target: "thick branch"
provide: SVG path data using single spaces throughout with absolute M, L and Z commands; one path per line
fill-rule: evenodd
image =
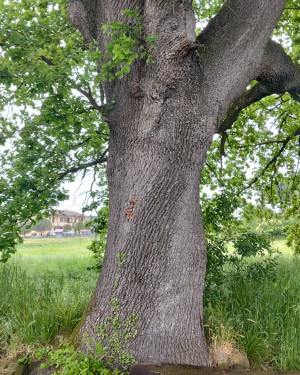
M 280 17 L 285 5 L 285 0 L 267 0 L 263 1 L 259 0 L 244 1 L 236 0 L 228 0 L 214 19 L 212 19 L 208 25 L 198 37 L 197 41 L 205 46 L 203 52 L 199 51 L 201 62 L 204 67 L 208 87 L 212 86 L 218 93 L 218 103 L 225 99 L 224 106 L 224 111 L 231 102 L 242 94 L 247 86 L 255 77 L 259 73 L 260 63 L 270 36 Z M 218 85 L 218 90 L 215 89 L 217 81 Z
M 235 121 L 236 121 L 241 111 L 245 108 L 267 96 L 270 95 L 269 91 L 261 84 L 258 83 L 253 87 L 245 92 L 233 102 L 231 104 L 218 130 L 218 133 L 222 133 L 230 129 Z
M 281 94 L 288 92 L 292 98 L 299 102 L 300 102 L 300 66 L 294 65 L 291 59 L 279 44 L 271 40 L 270 40 L 267 45 L 263 56 L 259 74 L 256 78 L 258 82 L 255 86 L 245 92 L 239 97 L 231 103 L 226 115 L 221 123 L 218 132 L 221 133 L 231 128 L 233 124 L 237 119 L 240 112 L 245 108 L 267 96 L 274 94 Z
M 260 72 L 256 80 L 261 83 L 268 90 L 270 94 L 277 93 L 283 93 L 288 92 L 296 100 L 300 103 L 300 66 L 294 64 L 289 56 L 288 56 L 280 45 L 274 41 L 270 40 L 269 41 L 266 46 L 261 65 Z

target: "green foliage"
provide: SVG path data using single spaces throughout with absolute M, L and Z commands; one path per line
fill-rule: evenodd
M 97 217 L 95 217 L 90 221 L 88 225 L 91 230 L 100 237 L 96 237 L 88 247 L 88 248 L 93 254 L 97 261 L 96 265 L 88 267 L 91 269 L 98 268 L 96 269 L 101 270 L 103 262 L 104 255 L 106 244 L 106 237 L 108 225 L 108 206 L 103 206 L 97 213 Z
M 92 232 L 96 234 L 106 235 L 108 226 L 108 215 L 109 209 L 108 211 L 108 206 L 103 206 L 97 213 L 97 217 L 95 217 L 90 221 L 88 225 Z
M 0 262 L 6 263 L 10 256 L 16 252 L 16 248 L 17 244 L 21 242 L 21 238 L 19 236 L 19 230 L 10 223 L 3 223 L 3 224 L 0 228 Z
M 299 223 L 300 215 L 300 191 L 297 189 L 294 193 L 292 201 L 291 206 L 287 209 L 286 214 L 287 217 L 293 217 L 295 218 L 295 222 L 287 227 L 289 234 L 287 238 L 287 244 L 288 246 L 293 248 L 293 249 L 296 254 L 300 254 L 300 227 Z
M 195 13 L 195 14 L 197 18 L 198 24 L 200 24 L 200 28 L 197 28 L 197 33 L 199 33 L 201 29 L 202 30 L 209 20 L 211 20 L 218 12 L 221 8 L 221 6 L 226 2 L 223 0 L 200 0 L 202 1 L 196 0 L 191 0 Z
M 233 246 L 236 252 L 236 254 L 245 257 L 260 255 L 264 255 L 266 252 L 271 253 L 271 246 L 270 241 L 267 236 L 260 235 L 256 233 L 247 232 L 243 232 L 232 240 Z
M 104 235 L 100 235 L 100 237 L 98 238 L 93 239 L 92 242 L 87 248 L 89 250 L 93 253 L 93 255 L 96 260 L 96 264 L 92 266 L 89 266 L 88 269 L 95 269 L 101 270 L 103 264 L 103 260 L 105 251 L 106 243 L 106 239 Z
M 37 351 L 36 356 L 39 359 L 43 359 L 44 362 L 41 367 L 46 368 L 53 366 L 58 370 L 54 372 L 54 375 L 66 375 L 85 374 L 90 375 L 94 374 L 103 375 L 123 375 L 128 374 L 132 365 L 135 361 L 134 357 L 126 353 L 128 341 L 135 337 L 137 332 L 136 327 L 137 316 L 133 314 L 128 317 L 123 321 L 119 320 L 120 307 L 116 300 L 112 297 L 110 303 L 112 314 L 104 325 L 99 326 L 98 333 L 100 341 L 95 343 L 93 350 L 88 349 L 87 354 L 81 353 L 66 341 L 61 341 L 59 349 L 48 348 Z M 102 346 L 102 342 L 106 342 L 106 346 Z M 87 344 L 93 344 L 88 341 Z
M 153 58 L 151 53 L 147 46 L 148 45 L 155 47 L 158 36 L 146 36 L 144 33 L 144 29 L 142 23 L 142 17 L 139 13 L 139 8 L 132 10 L 124 10 L 123 12 L 131 21 L 130 23 L 126 24 L 122 22 L 113 22 L 108 25 L 103 25 L 101 29 L 111 37 L 110 42 L 106 44 L 106 54 L 104 57 L 104 63 L 101 64 L 101 81 L 110 80 L 110 81 L 115 79 L 115 77 L 123 78 L 124 74 L 129 74 L 132 62 L 139 57 L 145 59 L 147 64 L 153 61 Z
M 40 231 L 51 230 L 52 225 L 49 219 L 43 218 L 45 219 L 43 219 L 35 224 L 31 229 L 32 230 Z
M 223 194 L 216 194 L 211 198 L 206 197 L 202 207 L 202 214 L 206 236 L 207 250 L 207 264 L 205 286 L 204 300 L 206 304 L 210 302 L 218 292 L 219 287 L 223 284 L 224 280 L 227 276 L 225 269 L 227 267 L 230 271 L 239 269 L 247 259 L 257 257 L 264 258 L 266 254 L 271 254 L 272 250 L 269 237 L 262 233 L 250 232 L 245 228 L 241 219 L 235 216 L 237 207 L 241 206 L 242 202 L 234 197 Z M 232 249 L 229 248 L 228 244 L 232 244 Z
M 74 229 L 75 233 L 81 233 L 79 232 L 85 228 L 85 227 L 84 223 L 80 221 L 78 222 L 76 222 L 74 226 Z
M 39 359 L 46 359 L 46 362 L 41 365 L 41 369 L 48 368 L 54 365 L 57 370 L 52 375 L 72 375 L 81 374 L 90 375 L 94 374 L 101 375 L 117 375 L 122 373 L 118 370 L 110 370 L 105 367 L 101 358 L 102 352 L 103 352 L 102 348 L 98 344 L 96 347 L 95 355 L 89 354 L 86 355 L 80 352 L 66 342 L 61 342 L 61 348 L 56 350 L 51 347 L 45 353 L 45 350 L 37 352 L 36 356 Z
M 112 296 L 109 303 L 111 309 L 111 313 L 106 322 L 98 327 L 98 334 L 100 341 L 103 345 L 104 359 L 106 365 L 111 368 L 121 368 L 125 373 L 129 373 L 131 366 L 135 362 L 135 358 L 132 355 L 128 354 L 128 344 L 137 334 L 138 330 L 136 324 L 138 317 L 136 314 L 132 314 L 123 320 L 120 320 L 120 307 L 119 303 L 114 296 Z
M 293 249 L 296 254 L 300 254 L 300 224 L 298 223 L 297 223 L 290 227 L 290 232 L 287 238 L 287 244 L 288 246 L 293 248 Z

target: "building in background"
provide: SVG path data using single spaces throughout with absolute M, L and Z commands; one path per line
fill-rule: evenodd
M 56 232 L 63 230 L 65 225 L 68 224 L 72 227 L 73 230 L 75 224 L 78 222 L 85 224 L 87 218 L 82 214 L 74 211 L 64 210 L 57 210 L 54 215 L 50 216 L 49 219 L 51 221 L 51 225 L 52 225 L 51 231 Z

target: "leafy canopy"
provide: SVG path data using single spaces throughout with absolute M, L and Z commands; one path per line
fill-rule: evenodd
M 115 23 L 103 26 L 103 32 L 110 33 L 111 40 L 104 55 L 100 52 L 95 42 L 85 44 L 81 34 L 71 26 L 67 16 L 68 0 L 0 0 L 0 118 L 1 122 L 0 143 L 0 250 L 3 262 L 14 252 L 21 226 L 39 221 L 69 195 L 63 187 L 64 182 L 73 181 L 78 173 L 85 175 L 91 173 L 96 177 L 101 174 L 105 165 L 109 132 L 104 116 L 114 102 L 106 103 L 101 82 L 130 73 L 130 65 L 135 58 L 142 58 L 151 62 L 151 50 L 159 36 L 144 36 L 141 18 L 137 10 L 125 11 L 129 23 Z M 288 95 L 272 95 L 243 110 L 232 128 L 216 136 L 208 156 L 202 179 L 202 201 L 207 200 L 206 187 L 213 191 L 235 197 L 237 207 L 253 192 L 261 204 L 271 203 L 289 205 L 295 191 L 299 190 L 299 105 Z M 293 60 L 299 60 L 300 50 L 299 27 L 300 11 L 296 0 L 289 0 L 274 34 L 275 38 L 283 43 Z M 199 33 L 205 24 L 223 6 L 223 1 L 214 0 L 192 1 L 199 24 Z M 91 196 L 97 199 L 97 184 L 92 184 Z

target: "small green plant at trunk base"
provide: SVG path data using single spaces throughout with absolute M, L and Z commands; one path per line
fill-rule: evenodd
M 109 316 L 104 324 L 99 325 L 98 331 L 98 335 L 105 351 L 104 361 L 109 368 L 120 368 L 127 373 L 132 365 L 132 364 L 136 362 L 134 357 L 128 353 L 128 349 L 129 343 L 138 333 L 136 324 L 138 317 L 135 313 L 120 321 L 120 305 L 115 296 L 113 294 L 109 303 L 111 310 L 111 315 Z M 118 286 L 121 269 L 125 263 L 125 253 L 117 253 L 118 267 L 118 271 L 115 278 L 113 292 L 114 294 Z
M 134 357 L 127 352 L 129 343 L 138 333 L 136 324 L 138 317 L 136 314 L 132 314 L 122 321 L 119 319 L 120 311 L 120 305 L 113 295 L 109 303 L 111 308 L 112 314 L 107 320 L 107 322 L 99 326 L 98 330 L 98 334 L 102 343 L 105 343 L 104 350 L 104 361 L 108 367 L 117 368 L 122 368 L 122 371 L 129 372 L 131 365 L 136 362 Z
M 74 346 L 70 346 L 68 343 L 64 342 L 61 348 L 57 350 L 51 348 L 47 351 L 38 352 L 35 356 L 39 359 L 47 359 L 46 363 L 41 364 L 41 369 L 48 368 L 53 366 L 57 369 L 52 375 L 59 375 L 57 374 L 66 375 L 84 374 L 88 375 L 90 374 L 97 375 L 114 375 L 123 374 L 118 370 L 110 370 L 105 367 L 102 360 L 95 355 L 89 354 L 86 355 L 77 351 Z M 98 352 L 103 352 L 98 345 Z
M 98 336 L 99 340 L 95 343 L 90 339 L 86 340 L 89 349 L 93 345 L 93 350 L 88 349 L 86 354 L 77 351 L 74 346 L 70 345 L 66 342 L 61 342 L 61 349 L 56 350 L 52 349 L 39 351 L 35 356 L 39 359 L 45 358 L 46 362 L 42 364 L 42 368 L 47 368 L 54 366 L 59 370 L 53 373 L 53 375 L 61 374 L 66 375 L 84 374 L 89 375 L 125 375 L 129 373 L 132 364 L 136 362 L 135 358 L 128 352 L 129 342 L 136 336 L 138 332 L 136 323 L 138 318 L 137 314 L 132 314 L 122 320 L 120 318 L 120 305 L 115 296 L 113 294 L 109 303 L 111 310 L 111 314 L 105 323 L 98 326 Z M 118 264 L 118 271 L 115 278 L 113 291 L 115 292 L 119 282 L 119 274 L 121 269 L 125 262 L 125 254 L 117 254 Z

